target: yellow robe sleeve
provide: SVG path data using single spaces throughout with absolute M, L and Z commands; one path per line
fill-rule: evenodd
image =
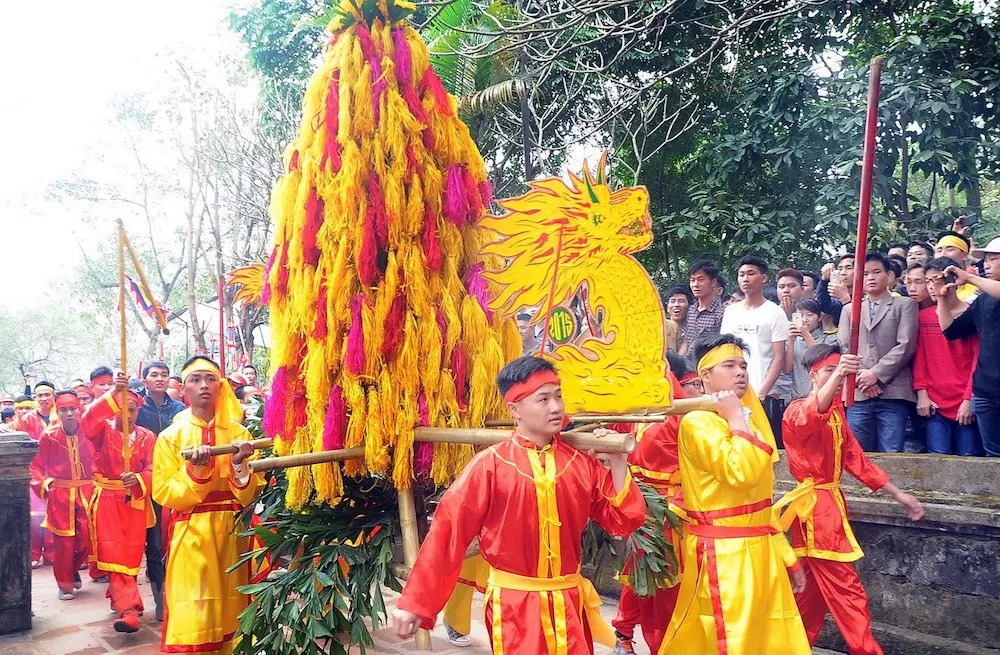
M 685 415 L 681 422 L 679 432 L 679 442 L 690 454 L 694 462 L 702 469 L 710 472 L 715 478 L 736 489 L 750 489 L 757 485 L 766 471 L 772 467 L 771 454 L 753 442 L 743 437 L 732 434 L 727 421 L 713 412 L 697 411 Z
M 242 507 L 246 507 L 255 501 L 256 497 L 265 484 L 264 476 L 260 473 L 255 473 L 251 472 L 249 477 L 242 486 L 233 473 L 228 478 L 230 488 L 233 494 Z M 251 440 L 251 436 L 244 426 L 237 426 L 239 429 L 229 441 L 247 441 Z M 258 454 L 254 453 L 250 459 L 256 459 Z
M 183 429 L 183 425 L 173 424 L 156 439 L 154 447 L 152 484 L 153 499 L 162 506 L 179 511 L 189 511 L 203 501 L 212 488 L 215 474 L 214 469 L 207 479 L 199 479 L 181 455 L 178 437 Z

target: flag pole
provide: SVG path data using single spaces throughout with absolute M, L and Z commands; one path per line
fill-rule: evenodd
M 141 263 L 125 232 L 123 227 L 120 227 L 125 248 L 128 252 L 134 268 L 139 279 L 139 283 L 143 292 L 149 298 L 153 305 L 154 317 L 161 329 L 163 335 L 169 335 L 170 331 L 167 327 L 167 321 L 160 305 L 156 300 L 150 289 L 149 282 Z
M 127 339 L 125 295 L 125 262 L 126 238 L 123 223 L 119 219 L 118 224 L 118 271 L 119 293 L 120 367 L 122 372 L 127 372 Z M 121 409 L 123 441 L 122 446 L 122 453 L 125 471 L 130 471 L 131 447 L 130 441 L 128 395 L 127 388 L 122 390 L 118 401 Z M 126 494 L 126 501 L 131 500 Z
M 225 281 L 223 271 L 223 265 L 220 258 L 218 269 L 218 291 L 219 313 L 218 322 L 219 320 L 219 365 L 223 376 L 226 377 L 226 355 L 225 351 L 226 345 L 224 302 L 224 291 Z
M 875 139 L 877 130 L 881 75 L 884 62 L 884 56 L 876 56 L 871 62 L 864 141 L 855 259 L 855 274 L 852 292 L 851 317 L 850 353 L 857 355 L 859 346 L 864 275 L 864 265 L 867 252 L 875 153 Z M 856 386 L 856 375 L 851 374 L 847 380 L 847 406 L 853 406 Z

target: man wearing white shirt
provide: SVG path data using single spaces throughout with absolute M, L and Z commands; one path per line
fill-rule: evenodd
M 742 301 L 732 304 L 725 310 L 720 333 L 735 335 L 747 343 L 749 355 L 747 359 L 749 382 L 758 393 L 766 412 L 777 442 L 781 448 L 781 422 L 785 404 L 773 388 L 782 370 L 788 333 L 788 319 L 780 306 L 766 299 L 763 294 L 763 288 L 768 279 L 768 266 L 760 257 L 748 256 L 741 260 L 738 271 L 738 285 L 745 297 Z

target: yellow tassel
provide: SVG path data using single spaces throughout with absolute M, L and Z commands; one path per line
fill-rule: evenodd
M 365 464 L 369 472 L 380 475 L 386 471 L 389 461 L 388 446 L 386 442 L 386 435 L 383 428 L 383 418 L 381 414 L 378 391 L 372 390 L 368 395 L 368 409 L 364 429 Z

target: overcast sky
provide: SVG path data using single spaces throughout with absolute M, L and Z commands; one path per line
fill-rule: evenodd
M 165 3 L 130 0 L 54 0 L 43 5 L 4 2 L 0 14 L 0 89 L 0 245 L 0 306 L 13 309 L 29 307 L 56 295 L 52 286 L 68 277 L 80 260 L 78 221 L 60 205 L 44 200 L 46 186 L 84 167 L 97 142 L 115 144 L 111 110 L 115 99 L 136 90 L 150 89 L 162 72 L 169 50 L 191 53 L 218 51 L 218 43 L 233 41 L 226 33 L 225 19 L 231 9 L 248 3 L 243 0 L 173 0 Z

